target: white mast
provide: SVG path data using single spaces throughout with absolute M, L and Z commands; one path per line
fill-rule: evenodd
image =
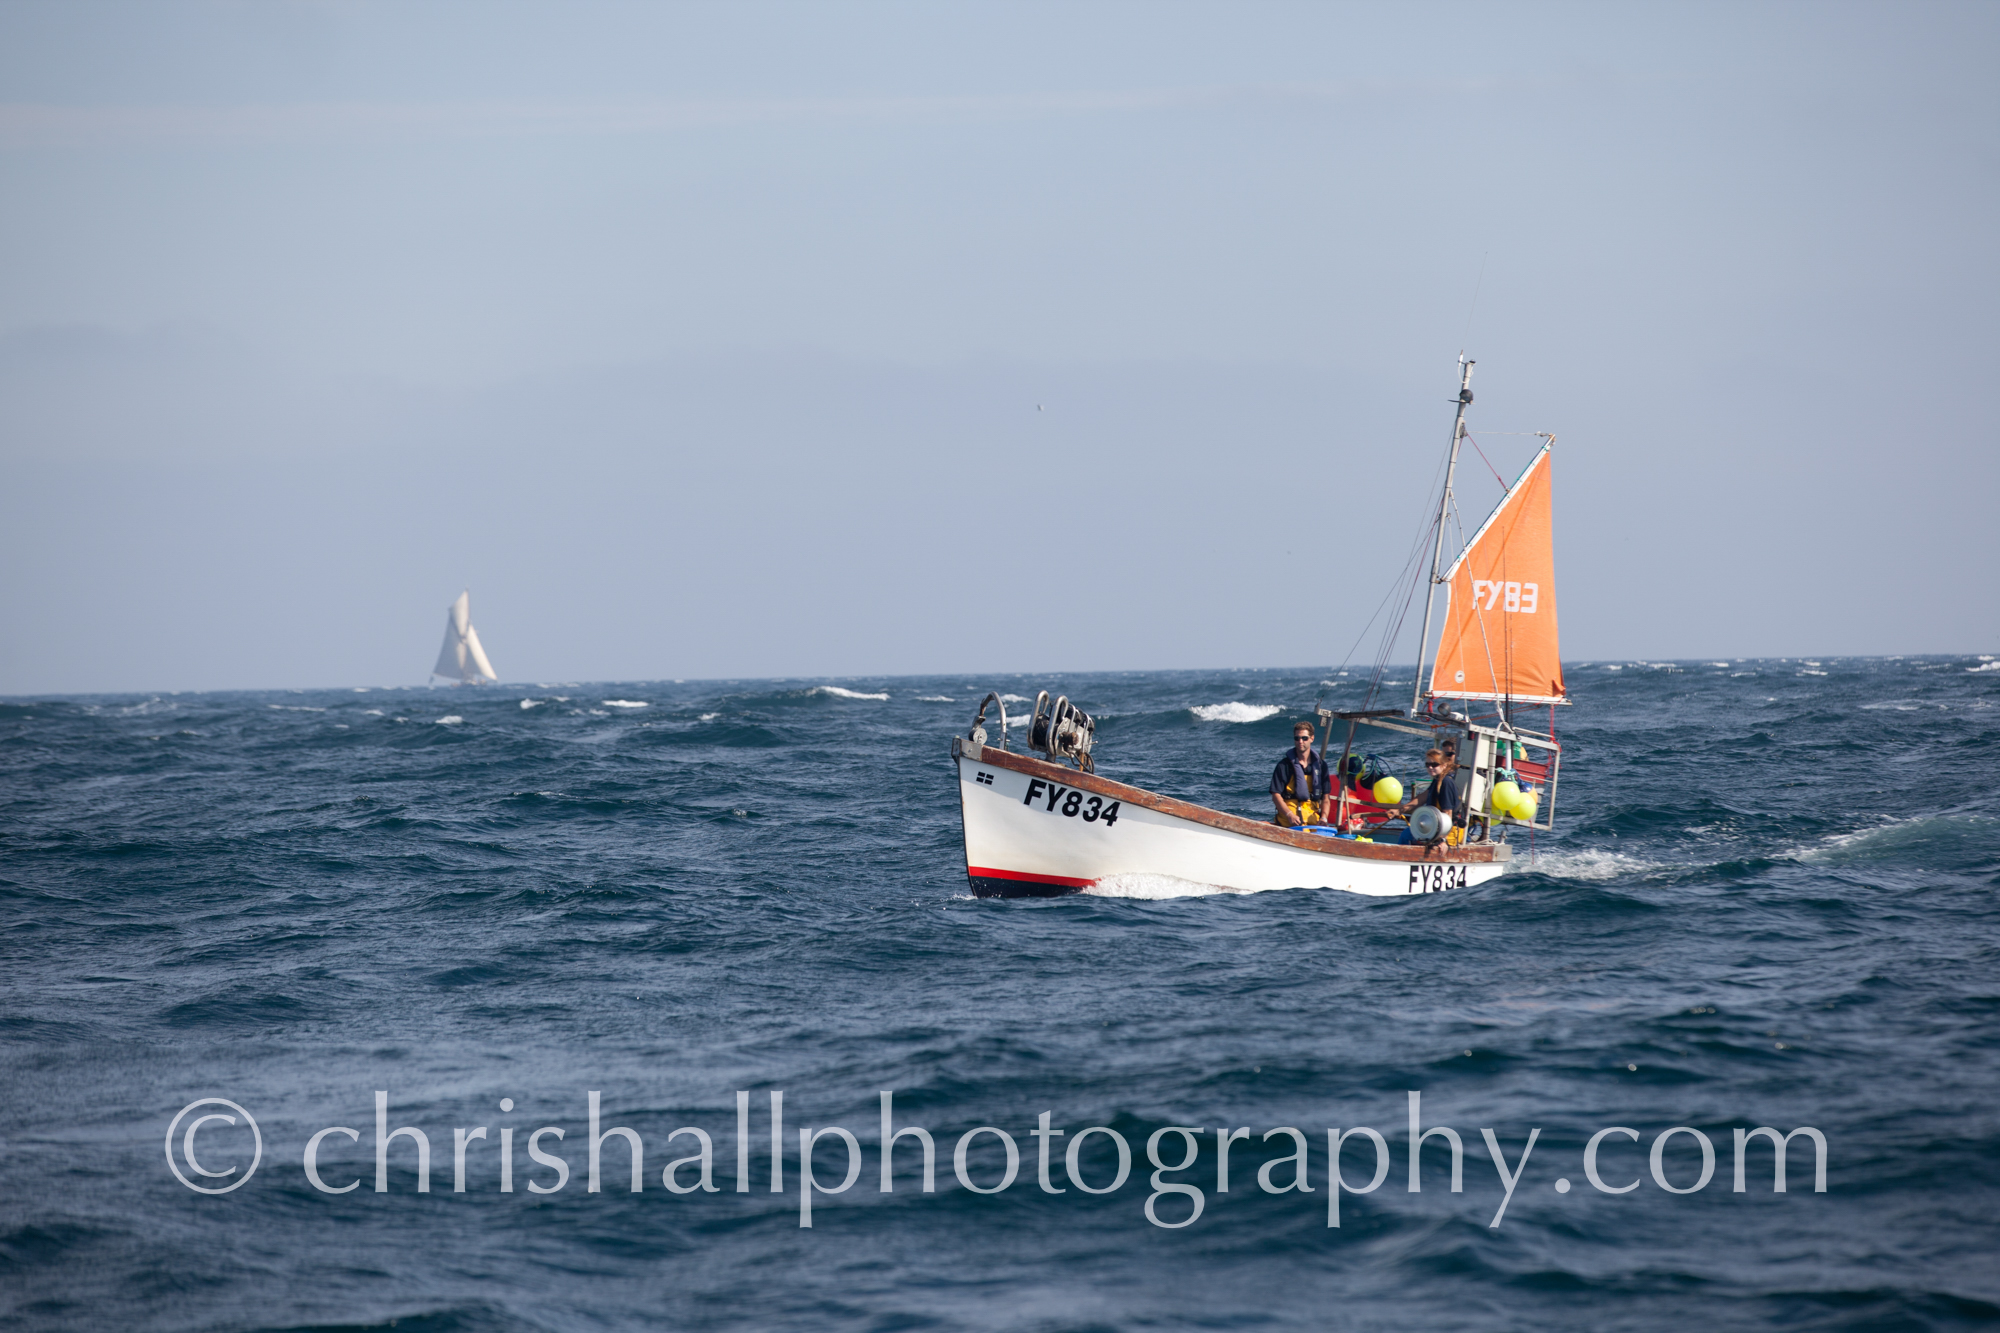
M 1411 712 L 1415 713 L 1422 696 L 1424 661 L 1432 619 L 1435 587 L 1441 580 L 1440 574 L 1446 522 L 1461 442 L 1465 434 L 1464 417 L 1466 409 L 1473 399 L 1469 384 L 1475 362 L 1468 360 L 1461 353 L 1461 385 L 1458 396 L 1447 470 L 1438 513 L 1436 539 L 1430 576 L 1426 591 L 1426 606 L 1415 675 Z

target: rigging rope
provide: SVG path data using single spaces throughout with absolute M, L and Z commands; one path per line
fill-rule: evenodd
M 1506 482 L 1499 472 L 1485 455 L 1470 431 L 1465 432 L 1465 438 L 1472 443 L 1475 450 L 1492 473 L 1504 492 L 1508 489 Z
M 1406 578 L 1422 578 L 1421 561 L 1424 550 L 1436 528 L 1436 516 L 1430 516 L 1420 530 L 1398 575 L 1390 583 L 1375 611 L 1335 670 L 1336 676 L 1347 668 L 1369 631 L 1392 601 L 1396 587 Z M 1368 692 L 1361 706 L 1365 710 L 1374 704 L 1388 656 L 1407 616 L 1408 602 L 1407 596 L 1404 609 L 1385 635 L 1372 667 Z M 1427 494 L 1436 492 L 1448 459 L 1439 459 L 1426 494 L 1426 512 L 1428 508 Z M 1315 713 L 1322 702 L 1330 685 L 1323 684 L 1314 701 Z M 1422 645 L 1418 646 L 1418 657 L 1421 668 Z

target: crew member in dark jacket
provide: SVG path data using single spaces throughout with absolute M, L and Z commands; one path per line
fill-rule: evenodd
M 1413 793 L 1398 806 L 1398 813 L 1405 816 L 1421 806 L 1435 806 L 1453 818 L 1455 832 L 1459 824 L 1459 792 L 1455 774 L 1456 764 L 1439 749 L 1432 749 L 1425 754 L 1425 766 L 1432 780 L 1421 794 Z
M 1271 795 L 1275 811 L 1273 822 L 1283 828 L 1323 822 L 1330 787 L 1328 771 L 1324 759 L 1312 750 L 1316 730 L 1310 723 L 1302 721 L 1294 726 L 1295 747 L 1280 756 L 1271 778 Z

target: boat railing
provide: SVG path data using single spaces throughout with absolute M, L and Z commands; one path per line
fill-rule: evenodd
M 984 747 L 987 739 L 985 723 L 987 705 L 991 703 L 998 709 L 1000 726 L 1000 749 L 1004 752 L 1007 748 L 1007 719 L 1004 700 L 997 691 L 989 691 L 979 704 L 977 713 L 967 734 L 967 740 L 974 746 Z
M 1363 726 L 1433 740 L 1447 733 L 1456 733 L 1471 743 L 1470 761 L 1460 766 L 1467 776 L 1466 790 L 1460 793 L 1469 819 L 1484 822 L 1489 831 L 1502 835 L 1510 826 L 1552 831 L 1562 747 L 1556 739 L 1502 723 L 1493 727 L 1473 722 L 1461 715 L 1438 717 L 1392 709 L 1342 711 L 1322 707 L 1316 711 L 1326 728 L 1321 751 L 1322 761 L 1327 758 L 1335 722 L 1347 721 L 1346 735 L 1338 766 L 1330 766 L 1330 772 L 1341 774 L 1337 822 L 1345 822 L 1350 808 L 1345 778 L 1357 728 Z M 1488 810 L 1490 794 L 1501 772 L 1527 779 L 1540 795 L 1534 819 Z M 1501 743 L 1543 751 L 1547 757 L 1538 761 L 1508 756 L 1502 763 L 1499 748 Z

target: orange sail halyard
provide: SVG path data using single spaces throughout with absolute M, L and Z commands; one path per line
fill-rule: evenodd
M 1433 697 L 1506 700 L 1530 703 L 1567 703 L 1559 652 L 1553 561 L 1550 461 L 1552 441 L 1541 450 L 1478 531 L 1446 575 L 1447 605 L 1429 690 Z

